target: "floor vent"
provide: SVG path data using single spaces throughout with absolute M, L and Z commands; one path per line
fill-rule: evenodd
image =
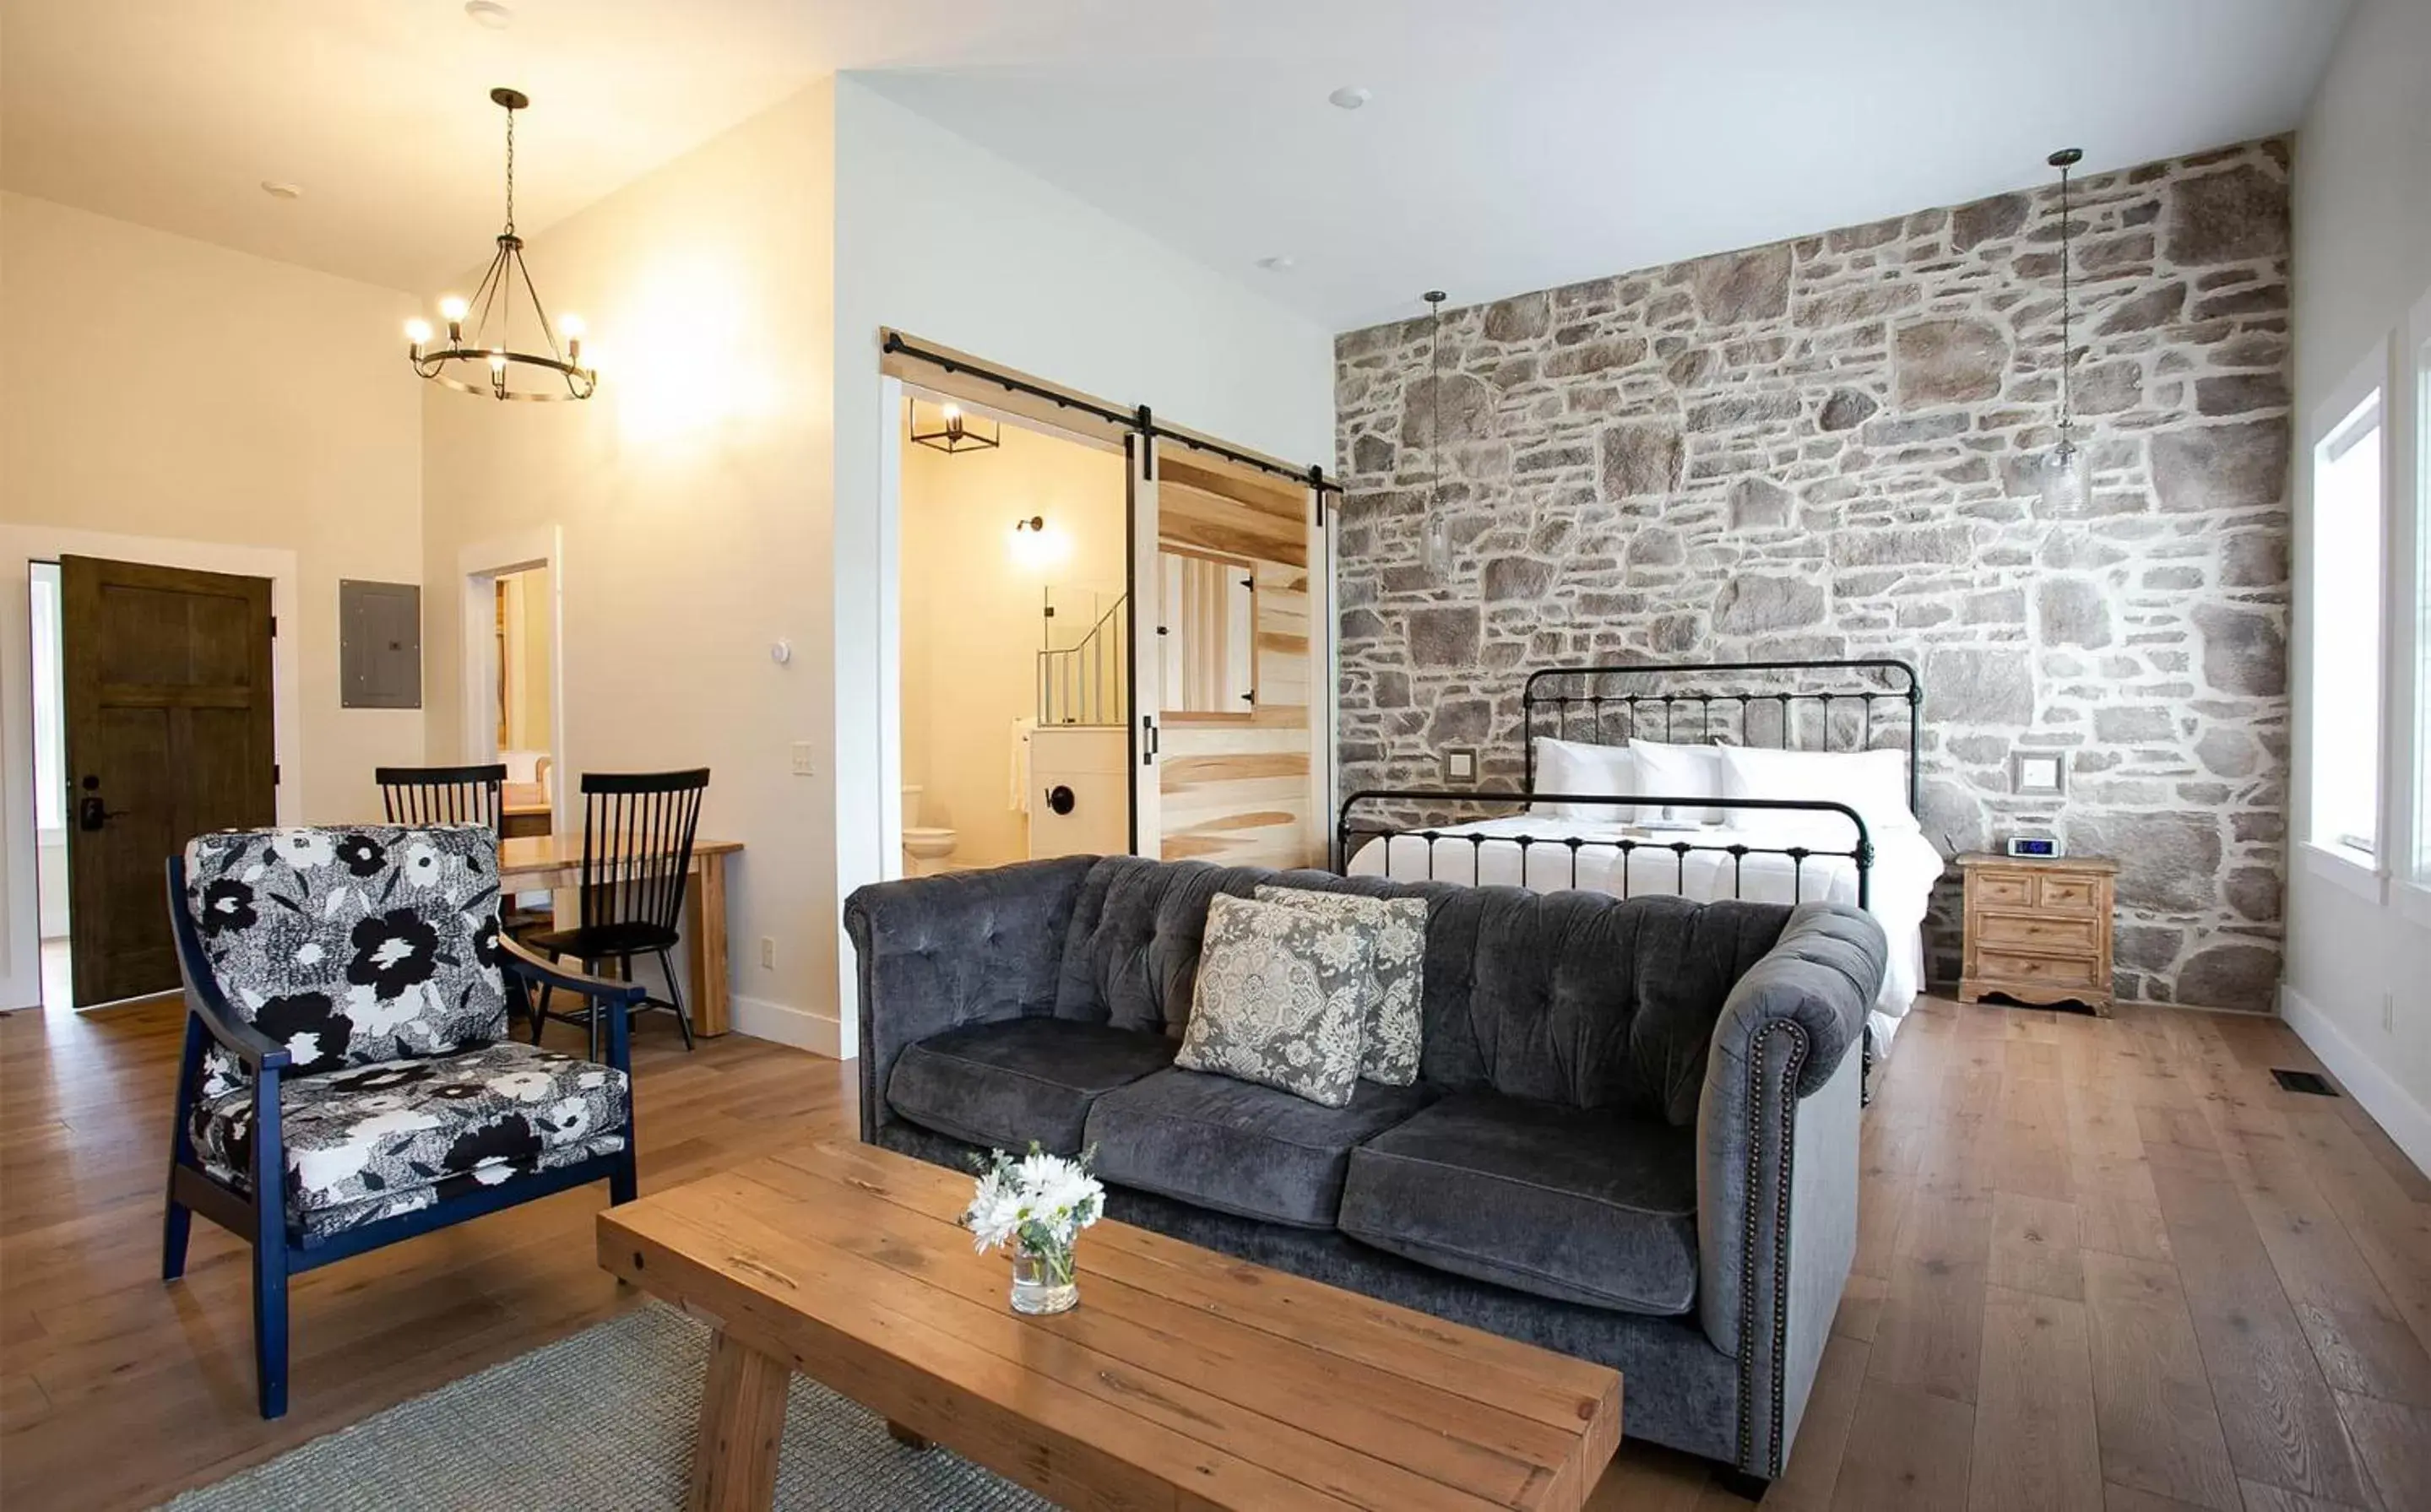
M 2298 1070 L 2273 1069 L 2272 1073 L 2285 1090 L 2324 1096 L 2339 1095 L 2323 1076 L 2316 1072 Z

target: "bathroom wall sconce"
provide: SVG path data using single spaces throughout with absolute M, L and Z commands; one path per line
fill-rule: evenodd
M 984 422 L 966 416 L 960 406 L 949 401 L 925 406 L 919 398 L 906 395 L 910 441 L 951 454 L 998 447 L 1000 443 L 1000 424 L 994 422 Z M 930 417 L 924 429 L 924 408 Z
M 1067 541 L 1060 530 L 1051 529 L 1041 514 L 1016 519 L 1012 537 L 1012 554 L 1016 564 L 1027 569 L 1041 569 L 1058 564 L 1067 554 Z

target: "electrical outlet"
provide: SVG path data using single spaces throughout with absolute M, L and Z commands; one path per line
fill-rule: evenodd
M 760 965 L 763 969 L 773 970 L 775 966 L 775 941 L 773 937 L 762 937 L 760 940 Z
M 791 744 L 791 773 L 796 776 L 808 777 L 815 775 L 814 750 L 813 743 L 807 741 L 797 741 Z

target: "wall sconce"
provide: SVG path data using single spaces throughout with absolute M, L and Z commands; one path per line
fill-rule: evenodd
M 950 454 L 998 447 L 1000 443 L 1000 424 L 967 418 L 959 405 L 947 401 L 930 407 L 934 422 L 924 429 L 922 402 L 915 397 L 907 396 L 910 440 Z
M 1012 554 L 1016 565 L 1028 570 L 1038 570 L 1059 564 L 1067 554 L 1068 543 L 1062 531 L 1049 528 L 1042 514 L 1015 520 L 1012 540 Z

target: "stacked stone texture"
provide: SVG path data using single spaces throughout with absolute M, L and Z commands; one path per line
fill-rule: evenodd
M 2095 495 L 2085 519 L 2045 518 L 2030 471 L 2053 438 L 2060 346 L 2060 205 L 2056 185 L 1446 312 L 1439 397 L 1424 317 L 1337 339 L 1341 744 L 1346 789 L 1435 782 L 1440 747 L 1483 745 L 1488 780 L 1516 787 L 1520 773 L 1520 684 L 1530 669 L 1577 663 L 1897 656 L 1922 670 L 1924 831 L 1947 850 L 1985 847 L 2017 828 L 2056 827 L 2072 851 L 2119 859 L 2118 990 L 2128 999 L 2265 1008 L 2278 975 L 2288 756 L 2288 144 L 2276 139 L 2080 179 L 2073 187 L 2077 431 L 2093 457 Z M 1440 580 L 1420 559 L 1437 412 L 1455 564 Z M 2010 794 L 2009 755 L 2065 751 L 2072 773 L 2062 802 Z M 1955 879 L 1944 879 L 1926 935 L 1936 981 L 1957 974 Z

